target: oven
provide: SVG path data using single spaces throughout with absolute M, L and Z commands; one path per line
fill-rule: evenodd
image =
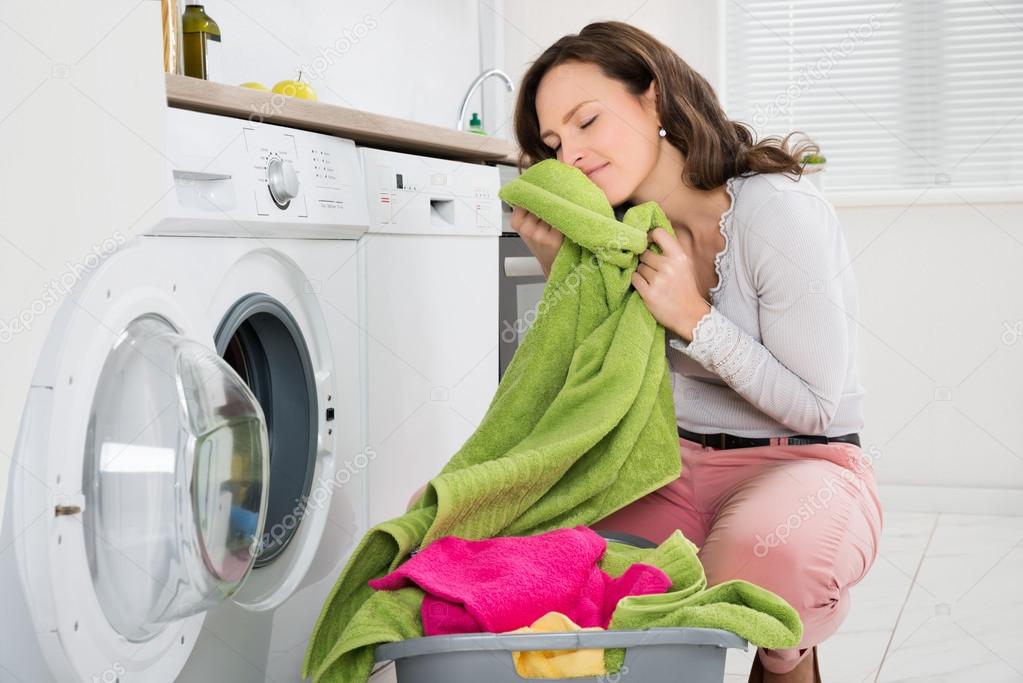
M 499 240 L 499 323 L 498 330 L 499 344 L 499 379 L 503 377 L 506 368 L 532 323 L 546 283 L 540 263 L 531 253 L 523 240 L 510 226 L 512 207 L 502 201 L 502 234 Z M 498 165 L 502 186 L 519 175 L 516 166 Z
M 503 376 L 506 368 L 535 318 L 537 306 L 541 299 L 546 283 L 540 263 L 532 254 L 520 236 L 511 227 L 512 206 L 502 201 L 502 234 L 499 240 L 499 381 Z M 518 169 L 514 166 L 498 164 L 501 187 L 519 175 Z M 625 202 L 614 208 L 615 218 L 621 221 L 632 204 Z

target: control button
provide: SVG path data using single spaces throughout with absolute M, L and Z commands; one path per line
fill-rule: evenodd
M 267 164 L 267 180 L 270 193 L 279 208 L 286 208 L 292 199 L 298 195 L 299 189 L 299 182 L 292 163 L 278 157 L 272 157 Z

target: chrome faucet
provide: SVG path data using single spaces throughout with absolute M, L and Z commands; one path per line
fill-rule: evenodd
M 460 106 L 456 125 L 456 129 L 460 131 L 464 129 L 464 117 L 470 100 L 477 88 L 481 85 L 483 81 L 492 76 L 497 76 L 504 80 L 509 92 L 514 91 L 514 85 L 510 77 L 504 72 L 495 68 L 483 72 L 472 83 L 464 97 Z

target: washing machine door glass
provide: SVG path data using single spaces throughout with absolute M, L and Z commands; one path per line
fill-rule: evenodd
M 102 367 L 91 410 L 84 456 L 83 487 L 85 502 L 82 518 L 91 577 L 103 612 L 116 631 L 131 641 L 147 640 L 169 623 L 212 607 L 234 593 L 251 570 L 264 523 L 268 486 L 269 453 L 264 415 L 250 389 L 214 351 L 177 333 L 167 321 L 153 314 L 135 318 L 118 338 Z

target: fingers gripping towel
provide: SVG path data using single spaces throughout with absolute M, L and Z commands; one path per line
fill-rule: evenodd
M 629 566 L 621 577 L 613 578 L 596 565 L 606 550 L 606 541 L 588 527 L 580 526 L 573 529 L 561 529 L 533 536 L 470 540 L 449 536 L 434 542 L 386 576 L 369 582 L 377 590 L 394 590 L 413 583 L 426 591 L 421 611 L 424 634 L 428 636 L 473 632 L 497 633 L 528 626 L 548 612 L 556 611 L 566 616 L 579 626 L 606 628 L 620 599 L 625 596 L 664 593 L 672 582 L 661 569 L 640 563 Z
M 535 164 L 502 188 L 499 196 L 510 204 L 524 207 L 565 234 L 531 326 L 511 361 L 480 424 L 405 515 L 377 524 L 361 539 L 324 604 L 309 640 L 302 673 L 316 681 L 364 682 L 369 676 L 376 644 L 423 636 L 420 612 L 424 591 L 412 585 L 395 591 L 374 591 L 367 582 L 392 572 L 416 549 L 448 535 L 471 539 L 537 534 L 559 528 L 589 525 L 681 475 L 675 412 L 664 348 L 665 334 L 631 284 L 631 277 L 648 242 L 647 233 L 658 226 L 674 234 L 667 217 L 654 201 L 635 206 L 618 222 L 604 193 L 576 167 L 551 159 Z M 401 465 L 377 462 L 375 468 Z

